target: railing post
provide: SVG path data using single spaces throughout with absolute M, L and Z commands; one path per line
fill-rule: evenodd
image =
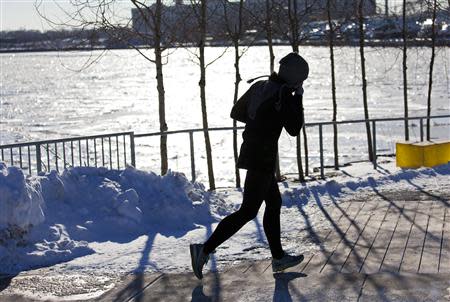
M 97 149 L 96 142 L 96 138 L 94 138 L 94 153 L 95 167 L 97 167 Z
M 78 145 L 79 161 L 79 165 L 81 168 L 82 164 L 82 158 L 81 145 L 81 141 L 82 140 L 78 139 Z
M 63 169 L 66 169 L 66 154 L 65 147 L 65 143 L 63 140 Z
M 130 149 L 131 165 L 134 167 L 136 167 L 135 152 L 135 144 L 134 137 L 134 133 L 133 131 L 130 135 Z M 103 145 L 103 141 L 102 139 L 102 143 Z M 102 144 L 102 148 L 103 150 L 103 146 Z M 103 154 L 102 155 L 103 157 Z
M 46 169 L 48 173 L 49 172 L 51 171 L 50 166 L 50 153 L 49 149 L 50 151 L 49 143 L 46 143 L 46 149 L 47 161 L 47 165 Z
M 31 156 L 30 151 L 30 147 L 28 144 L 27 148 L 28 162 L 28 167 L 29 175 L 33 174 L 32 173 L 31 166 Z
M 303 131 L 304 143 L 304 149 L 305 156 L 304 154 L 305 161 L 304 159 L 305 165 L 304 174 L 305 176 L 309 176 L 309 156 L 307 140 L 306 131 L 306 125 L 304 125 L 302 131 Z
M 89 145 L 88 143 L 89 139 L 86 139 L 86 149 L 87 165 L 89 168 L 90 164 L 90 158 L 89 149 Z
M 111 140 L 111 136 L 108 136 L 109 152 L 109 161 L 110 169 L 113 169 L 112 164 L 112 151 Z
M 375 170 L 377 167 L 377 154 L 376 133 L 376 121 L 374 120 L 372 121 L 373 135 L 373 148 L 372 153 L 373 151 L 373 166 Z
M 22 147 L 19 147 L 19 164 L 21 169 L 23 169 L 22 156 Z
M 324 179 L 325 178 L 324 173 L 324 167 L 323 150 L 323 137 L 322 124 L 319 124 L 319 138 L 320 156 L 320 174 L 322 179 Z
M 422 138 L 424 138 L 423 127 L 423 118 L 420 118 L 420 138 L 422 143 L 424 139 Z
M 195 160 L 194 147 L 194 143 L 193 132 L 191 131 L 189 132 L 190 146 L 190 150 L 191 166 L 191 170 L 192 182 L 194 182 L 196 177 L 195 172 Z
M 117 164 L 117 169 L 120 170 L 120 157 L 119 152 L 120 154 L 119 149 L 119 140 L 118 135 L 114 136 L 116 137 L 116 148 Z
M 40 144 L 38 143 L 35 145 L 36 149 L 36 157 L 37 173 L 40 174 L 38 173 L 42 172 L 42 166 L 41 155 Z
M 57 147 L 57 143 L 54 143 L 55 151 L 55 161 L 56 171 L 59 172 L 58 164 L 58 160 Z

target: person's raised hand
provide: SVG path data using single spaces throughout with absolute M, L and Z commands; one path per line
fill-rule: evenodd
M 298 95 L 303 95 L 304 90 L 303 89 L 303 82 L 300 83 L 300 84 L 295 87 L 295 94 Z

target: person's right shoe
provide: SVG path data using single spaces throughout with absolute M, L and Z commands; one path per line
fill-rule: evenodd
M 304 257 L 303 255 L 294 256 L 286 254 L 280 259 L 277 259 L 273 258 L 272 261 L 272 269 L 274 273 L 282 271 L 290 267 L 297 265 L 303 261 Z
M 209 258 L 209 255 L 206 255 L 203 251 L 204 244 L 190 244 L 190 248 L 191 262 L 193 270 L 195 275 L 198 279 L 202 279 L 203 277 L 202 270 L 204 265 L 208 262 Z

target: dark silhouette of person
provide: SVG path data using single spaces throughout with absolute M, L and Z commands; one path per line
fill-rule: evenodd
M 232 108 L 231 117 L 246 124 L 243 134 L 243 139 L 237 164 L 238 168 L 247 170 L 244 187 L 243 202 L 239 209 L 222 220 L 207 241 L 203 244 L 190 244 L 190 251 L 193 270 L 198 279 L 202 279 L 202 269 L 209 259 L 209 254 L 214 252 L 217 247 L 233 235 L 247 223 L 255 218 L 264 200 L 266 205 L 263 220 L 263 226 L 269 245 L 272 257 L 272 270 L 277 272 L 298 264 L 303 260 L 303 255 L 289 255 L 283 251 L 280 238 L 280 212 L 282 201 L 278 185 L 275 176 L 276 163 L 278 148 L 278 141 L 283 127 L 292 136 L 298 136 L 304 123 L 304 117 L 302 101 L 303 90 L 302 85 L 309 75 L 309 68 L 307 63 L 298 53 L 291 53 L 280 60 L 279 73 L 273 72 L 267 80 L 260 80 L 253 84 L 241 97 Z

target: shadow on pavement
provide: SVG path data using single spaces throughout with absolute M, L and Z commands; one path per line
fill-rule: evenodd
M 203 285 L 201 284 L 194 288 L 192 295 L 191 302 L 202 302 L 213 301 L 213 298 L 205 295 L 203 291 Z
M 16 276 L 14 275 L 10 275 L 6 276 L 0 276 L 0 292 L 8 288 L 11 283 L 12 279 Z
M 290 293 L 288 285 L 290 281 L 294 280 L 294 279 L 307 277 L 307 275 L 302 273 L 294 272 L 288 272 L 286 273 L 277 273 L 273 274 L 275 281 L 275 287 L 273 295 L 273 301 L 276 302 L 282 301 L 285 302 L 289 302 L 293 301 Z M 297 291 L 296 296 L 301 298 L 299 301 L 306 301 L 306 297 L 302 299 L 302 296 Z M 297 302 L 297 297 L 296 300 Z
M 139 265 L 134 271 L 133 279 L 122 289 L 115 296 L 113 301 L 126 301 L 135 297 L 135 301 L 140 301 L 144 297 L 141 294 L 145 289 L 147 285 L 146 283 L 144 271 L 149 263 L 149 259 L 156 233 L 157 232 L 150 232 L 144 247 L 142 251 L 142 255 L 140 260 Z
M 218 271 L 213 274 L 212 281 L 213 283 L 211 296 L 206 295 L 204 292 L 204 286 L 203 284 L 199 284 L 195 287 L 193 291 L 192 290 L 191 302 L 195 302 L 216 301 L 220 301 L 221 299 L 220 292 L 221 294 L 221 284 L 219 275 Z

